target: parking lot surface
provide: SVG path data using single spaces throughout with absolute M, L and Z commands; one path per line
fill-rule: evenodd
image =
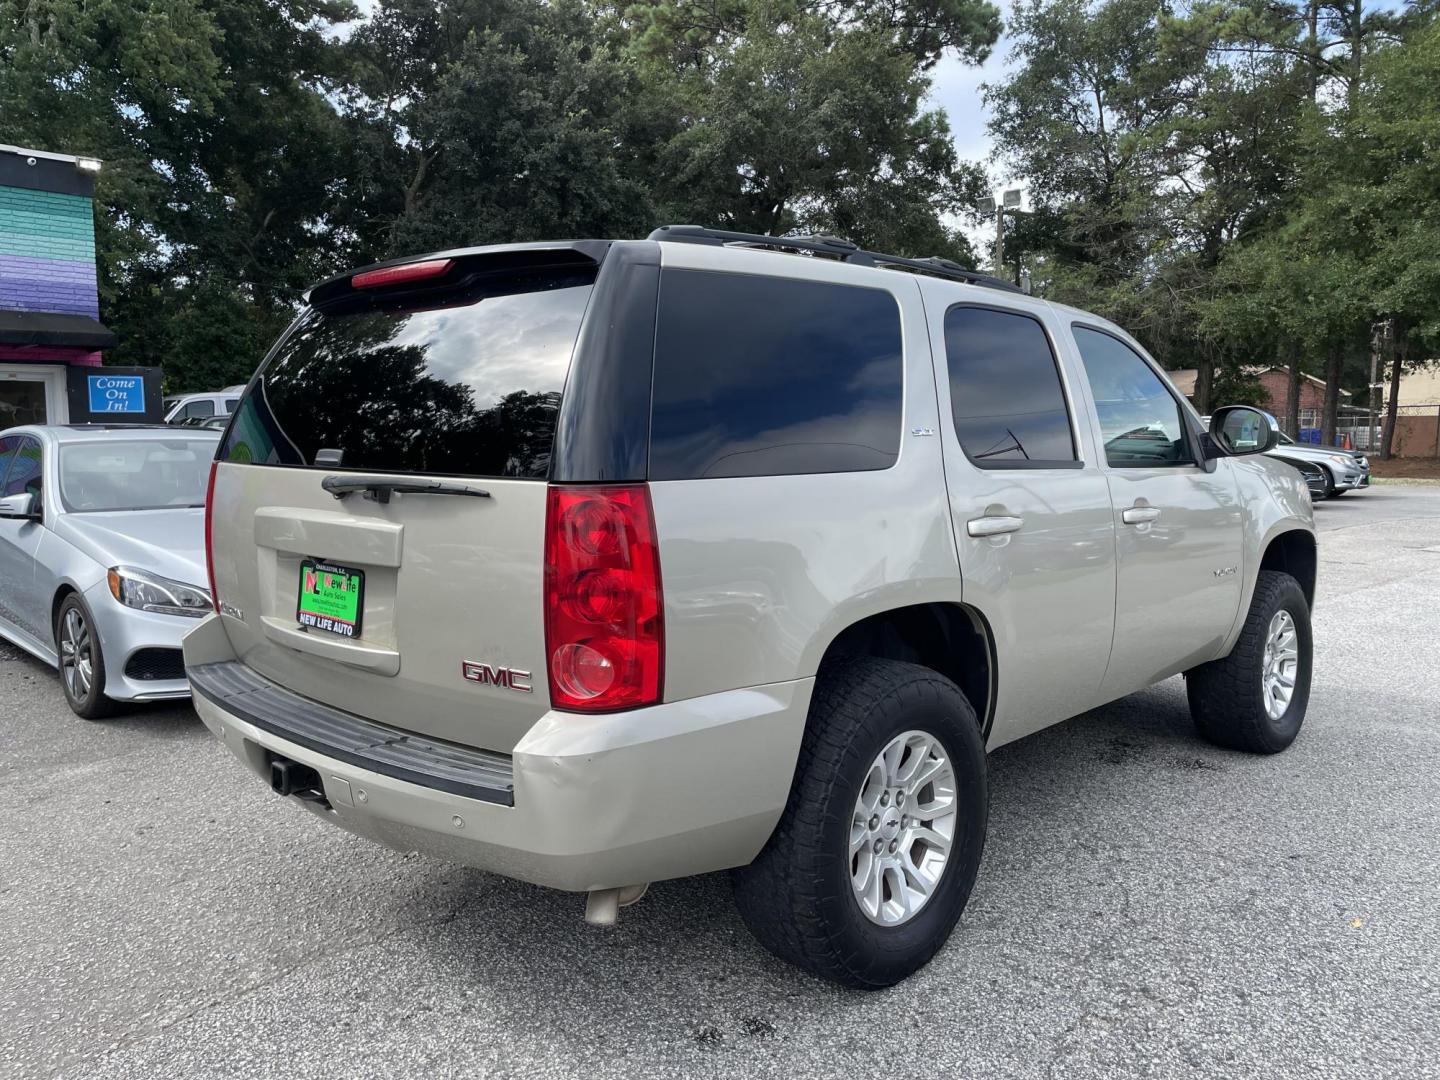
M 99 725 L 72 716 L 49 669 L 0 644 L 0 1075 L 109 1077 L 348 1076 L 827 1077 L 1440 1076 L 1440 487 L 1385 486 L 1318 505 L 1321 546 L 1314 688 L 1306 727 L 1290 752 L 1264 759 L 1213 749 L 1193 737 L 1180 678 L 999 750 L 991 758 L 991 831 L 977 886 L 955 937 L 930 966 L 900 987 L 869 995 L 836 990 L 774 960 L 751 941 L 733 909 L 725 875 L 659 884 L 609 932 L 582 924 L 583 899 L 376 848 L 283 803 L 219 747 L 186 706 L 148 708 Z

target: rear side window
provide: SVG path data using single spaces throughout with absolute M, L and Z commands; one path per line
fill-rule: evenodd
M 1078 466 L 1069 415 L 1055 357 L 1042 325 L 1025 314 L 980 307 L 956 306 L 946 313 L 944 328 L 953 422 L 962 448 L 971 461 L 981 468 L 1072 467 Z
M 898 457 L 903 389 L 901 320 L 896 299 L 885 290 L 780 278 L 684 270 L 662 272 L 656 334 L 649 476 L 665 480 L 878 470 L 892 466 Z
M 291 329 L 242 401 L 221 448 L 220 460 L 312 468 L 319 450 L 339 452 L 339 463 L 319 467 L 348 471 L 542 479 L 547 476 L 559 404 L 574 345 L 595 277 L 591 269 L 486 281 L 473 292 L 435 307 L 379 305 L 375 309 L 329 314 L 312 309 Z

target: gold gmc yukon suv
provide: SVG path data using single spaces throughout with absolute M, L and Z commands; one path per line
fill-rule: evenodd
M 947 262 L 881 255 L 829 237 L 777 239 L 676 225 L 641 241 L 529 243 L 459 250 L 372 266 L 319 284 L 249 385 L 219 448 L 207 502 L 207 554 L 217 611 L 185 639 L 186 668 L 203 722 L 253 772 L 324 820 L 385 844 L 588 895 L 587 918 L 607 923 L 651 881 L 733 868 L 737 904 L 756 937 L 779 956 L 850 987 L 890 986 L 925 964 L 949 937 L 973 886 L 987 829 L 987 750 L 1182 672 L 1199 735 L 1226 747 L 1271 754 L 1296 738 L 1308 703 L 1316 551 L 1309 494 L 1295 470 L 1264 455 L 1278 437 L 1273 418 L 1247 407 L 1217 410 L 1208 429 L 1135 341 L 1105 320 L 1046 302 Z

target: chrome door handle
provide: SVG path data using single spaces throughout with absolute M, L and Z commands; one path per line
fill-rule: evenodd
M 1125 509 L 1122 513 L 1122 521 L 1126 524 L 1134 525 L 1150 523 L 1158 519 L 1161 513 L 1160 508 L 1137 506 Z
M 969 520 L 966 529 L 968 535 L 972 537 L 984 537 L 1000 535 L 1017 531 L 1023 526 L 1023 519 L 1015 516 L 1000 516 L 986 516 Z

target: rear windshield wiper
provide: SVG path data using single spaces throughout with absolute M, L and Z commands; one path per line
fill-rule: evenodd
M 439 481 L 417 481 L 370 479 L 328 476 L 321 481 L 322 488 L 339 500 L 357 492 L 363 492 L 365 498 L 384 504 L 389 503 L 392 493 L 449 495 L 490 498 L 490 491 L 464 484 Z

